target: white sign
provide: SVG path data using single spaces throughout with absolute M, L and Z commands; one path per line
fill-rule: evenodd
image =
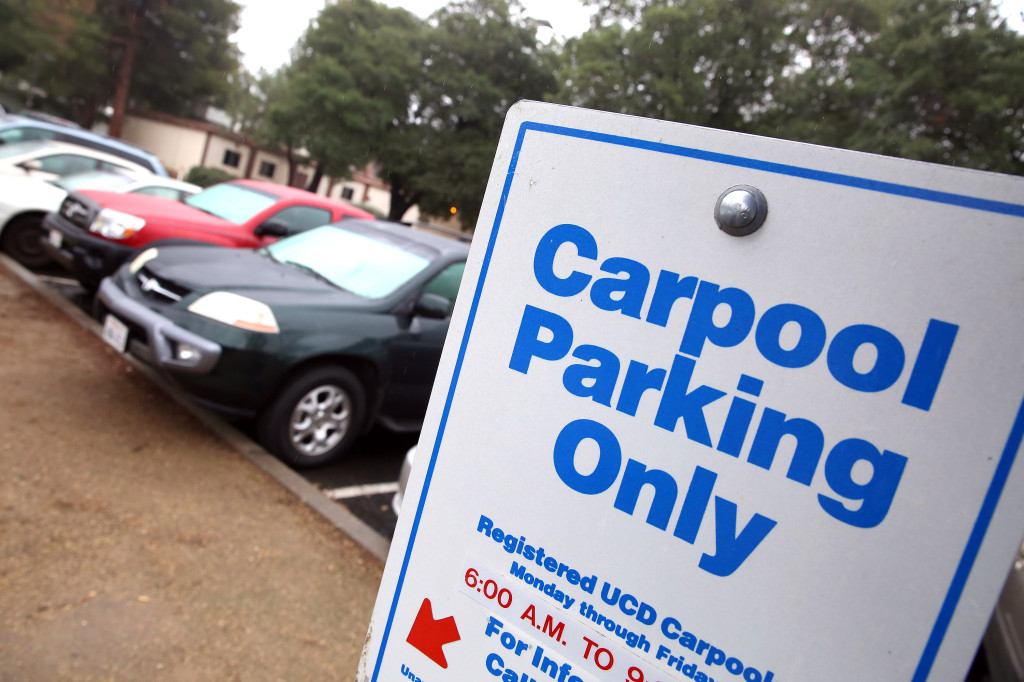
M 535 103 L 519 103 L 507 118 L 367 643 L 359 680 L 714 682 L 962 681 L 1024 532 L 1024 472 L 1018 460 L 1024 421 L 1024 180 L 662 122 Z M 732 236 L 715 223 L 718 200 L 739 185 L 762 193 L 768 217 L 752 235 Z

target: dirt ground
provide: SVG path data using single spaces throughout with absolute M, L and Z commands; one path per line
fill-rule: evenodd
M 98 339 L 24 284 L 0 263 L 0 510 L 0 681 L 113 680 L 352 680 L 381 574 L 382 564 L 220 440 Z

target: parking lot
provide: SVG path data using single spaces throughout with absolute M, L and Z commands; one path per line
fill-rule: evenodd
M 379 536 L 302 479 L 290 480 L 290 472 L 230 428 L 179 402 L 137 367 L 102 344 L 77 309 L 46 298 L 48 284 L 35 289 L 5 257 L 0 265 L 0 340 L 3 350 L 0 377 L 1 464 L 6 474 L 0 482 L 0 667 L 2 680 L 213 680 L 344 679 L 354 674 L 381 573 Z
M 325 496 L 353 514 L 379 536 L 380 543 L 387 544 L 393 534 L 396 517 L 391 507 L 392 498 L 397 488 L 397 478 L 404 454 L 417 441 L 418 433 L 398 433 L 377 426 L 360 440 L 354 451 L 341 462 L 323 467 L 296 471 L 307 481 L 321 491 Z M 52 291 L 84 313 L 88 313 L 92 306 L 92 299 L 80 285 L 55 266 L 30 272 L 19 269 L 22 275 L 33 279 L 46 291 Z M 241 423 L 226 423 L 220 417 L 209 414 L 209 419 L 223 422 L 221 427 L 237 430 L 237 437 L 250 440 L 249 447 L 259 449 L 248 425 Z

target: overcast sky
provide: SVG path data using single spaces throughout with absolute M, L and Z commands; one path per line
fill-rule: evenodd
M 316 16 L 325 5 L 325 0 L 237 0 L 243 7 L 240 30 L 233 37 L 243 54 L 243 64 L 254 74 L 261 69 L 272 71 L 288 62 L 291 48 L 306 29 L 310 20 Z M 528 16 L 549 21 L 555 34 L 561 37 L 580 35 L 588 28 L 591 11 L 583 6 L 579 0 L 521 0 Z M 386 5 L 405 8 L 423 18 L 448 4 L 448 0 L 383 0 Z
M 288 62 L 291 48 L 306 29 L 310 20 L 325 6 L 325 0 L 237 0 L 243 7 L 240 29 L 233 38 L 243 53 L 243 64 L 255 74 L 260 68 L 272 71 Z M 581 35 L 588 27 L 592 10 L 585 8 L 579 0 L 521 0 L 528 16 L 549 21 L 554 34 L 562 38 Z M 448 3 L 448 0 L 383 0 L 387 5 L 405 8 L 424 18 Z M 1024 32 L 1024 20 L 1020 17 L 1024 7 L 1024 0 L 998 0 L 1003 14 L 1018 32 Z M 541 40 L 547 39 L 542 33 Z

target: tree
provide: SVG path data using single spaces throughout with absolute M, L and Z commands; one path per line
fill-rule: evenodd
M 299 158 L 299 153 L 311 140 L 311 135 L 316 135 L 320 128 L 316 123 L 315 114 L 307 105 L 302 89 L 303 75 L 292 66 L 262 77 L 258 80 L 258 90 L 262 93 L 266 103 L 262 118 L 249 130 L 255 140 L 266 145 L 284 148 L 288 166 L 288 185 L 294 184 L 299 161 L 306 157 Z M 309 189 L 315 190 L 320 181 L 317 177 Z
M 524 98 L 541 99 L 556 88 L 554 54 L 537 41 L 535 24 L 514 0 L 472 0 L 447 6 L 426 23 L 403 10 L 389 8 L 372 0 L 343 0 L 324 9 L 299 44 L 290 73 L 291 103 L 268 103 L 268 111 L 276 110 L 289 122 L 276 130 L 281 142 L 288 128 L 301 131 L 301 144 L 326 173 L 345 176 L 350 168 L 374 161 L 391 187 L 390 219 L 400 219 L 411 206 L 418 204 L 424 212 L 447 215 L 450 207 L 457 206 L 465 224 L 475 223 L 505 113 L 514 102 Z
M 5 58 L 17 70 L 13 73 L 39 84 L 61 111 L 89 126 L 98 107 L 113 101 L 120 73 L 124 103 L 186 116 L 207 105 L 221 103 L 229 91 L 229 81 L 238 71 L 238 51 L 228 38 L 237 29 L 240 7 L 232 0 L 37 0 L 28 0 L 26 5 L 13 4 L 21 8 L 19 21 L 29 28 L 29 40 L 7 43 L 16 56 Z M 19 27 L 0 24 L 0 45 L 8 34 L 16 38 L 20 33 Z M 29 46 L 26 58 L 24 42 L 38 43 Z
M 34 54 L 51 52 L 53 48 L 53 36 L 39 29 L 36 19 L 43 11 L 39 0 L 21 2 L 14 0 L 0 0 L 0 72 L 19 68 L 29 64 Z
M 6 0 L 0 0 L 0 68 L 6 80 L 13 82 L 25 81 L 31 86 L 25 102 L 25 106 L 33 106 L 40 91 L 51 98 L 60 98 L 65 104 L 62 113 L 73 115 L 77 104 L 71 94 L 76 86 L 102 78 L 107 70 L 99 58 L 94 58 L 95 44 L 101 33 L 96 19 L 92 14 L 93 0 L 25 0 L 21 2 Z
M 820 17 L 828 17 L 810 51 L 806 68 L 795 73 L 778 87 L 777 108 L 765 119 L 766 127 L 783 137 L 914 159 L 1019 174 L 1024 170 L 1024 39 L 1006 26 L 989 0 L 898 0 L 859 8 L 855 2 L 819 5 Z
M 527 16 L 517 0 L 468 0 L 448 5 L 433 15 L 422 59 L 424 67 L 416 95 L 413 128 L 394 138 L 381 159 L 394 187 L 398 185 L 405 203 L 415 200 L 426 214 L 447 216 L 451 207 L 456 207 L 464 226 L 476 223 L 505 115 L 514 102 L 525 99 L 542 100 L 557 89 L 557 54 L 553 46 L 540 42 L 537 36 L 538 22 Z
M 871 46 L 851 66 L 854 95 L 870 102 L 858 127 L 846 140 L 848 147 L 927 161 L 1019 174 L 1024 172 L 1024 38 L 1007 28 L 989 0 L 901 0 Z
M 269 111 L 278 119 L 273 125 L 279 140 L 296 135 L 295 143 L 305 148 L 323 172 L 340 176 L 347 175 L 350 168 L 380 157 L 389 136 L 407 124 L 413 95 L 420 72 L 418 44 L 422 36 L 423 22 L 405 10 L 391 8 L 371 0 L 343 0 L 325 8 L 297 46 L 292 67 L 288 71 L 288 102 L 275 97 Z
M 230 0 L 96 0 L 96 12 L 111 37 L 110 41 L 119 48 L 114 50 L 119 67 L 114 90 L 114 117 L 111 127 L 112 134 L 119 135 L 117 122 L 127 104 L 129 86 L 132 100 L 142 106 L 169 113 L 187 116 L 208 105 L 225 103 L 229 90 L 225 78 L 238 73 L 239 68 L 238 51 L 228 37 L 237 30 L 240 6 Z
M 576 105 L 733 130 L 749 130 L 770 97 L 771 92 L 804 40 L 797 28 L 797 4 L 784 0 L 738 0 L 729 3 L 716 0 L 609 0 L 599 5 L 596 27 L 567 44 L 559 100 Z
M 807 39 L 786 74 L 775 83 L 765 111 L 759 118 L 755 132 L 813 143 L 835 146 L 858 125 L 863 109 L 869 103 L 858 98 L 852 90 L 851 63 L 860 58 L 877 35 L 882 23 L 892 10 L 892 0 L 813 0 L 797 18 L 802 33 Z

